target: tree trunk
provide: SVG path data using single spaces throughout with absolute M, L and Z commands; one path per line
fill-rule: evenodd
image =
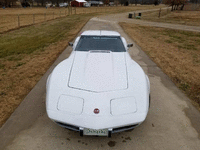
M 184 3 L 181 7 L 181 10 L 183 10 L 185 4 Z
M 7 7 L 7 0 L 5 0 L 5 7 Z
M 171 11 L 173 11 L 173 4 L 172 7 Z
M 57 0 L 57 7 L 59 7 L 59 0 Z
M 179 5 L 178 3 L 176 10 L 178 10 Z

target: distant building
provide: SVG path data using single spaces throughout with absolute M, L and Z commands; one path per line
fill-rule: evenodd
M 82 5 L 88 1 L 82 0 L 73 0 L 75 1 L 71 1 L 71 6 L 74 7 L 83 7 L 85 5 Z

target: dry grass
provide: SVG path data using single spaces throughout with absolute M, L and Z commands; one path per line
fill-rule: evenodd
M 18 16 L 19 14 L 19 18 L 20 26 L 24 26 L 31 25 L 34 23 L 38 23 L 45 22 L 45 21 L 67 16 L 72 13 L 73 14 L 89 14 L 89 13 L 93 14 L 98 12 L 100 14 L 116 13 L 125 12 L 136 10 L 147 9 L 151 9 L 155 8 L 153 5 L 149 6 L 144 6 L 138 5 L 140 6 L 126 6 L 104 7 L 94 7 L 86 8 L 82 7 L 78 8 L 47 8 L 49 9 L 43 8 L 8 8 L 4 9 L 0 8 L 0 33 L 3 32 L 7 31 L 11 29 L 17 28 L 19 27 L 18 22 Z M 71 11 L 69 10 L 72 9 Z
M 163 10 L 161 9 L 160 19 L 158 16 L 159 16 L 159 11 L 149 12 L 143 13 L 142 16 L 142 20 L 145 20 L 157 22 L 162 22 L 178 24 L 188 25 L 195 26 L 200 26 L 200 11 L 196 9 L 192 11 L 188 9 L 187 10 L 187 5 L 184 11 L 177 10 L 172 12 L 171 13 L 171 8 Z
M 152 27 L 144 26 L 139 26 L 134 24 L 120 23 L 120 24 L 127 34 L 147 53 L 152 59 L 172 80 L 178 87 L 182 90 L 193 100 L 200 106 L 200 48 L 200 34 L 198 33 L 183 31 L 168 29 Z

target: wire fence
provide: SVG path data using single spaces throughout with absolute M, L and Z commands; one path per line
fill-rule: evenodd
M 38 13 L 26 14 L 10 14 L 0 15 L 0 33 L 6 32 L 11 30 L 26 26 L 34 25 L 35 24 L 45 22 L 51 20 L 57 19 L 58 18 L 65 17 L 76 14 L 81 14 L 96 13 L 101 12 L 99 13 L 112 12 L 118 11 L 118 8 L 116 7 L 94 7 L 86 8 L 70 7 L 66 7 L 68 8 L 60 9 L 56 9 L 56 11 L 42 13 Z M 126 10 L 126 7 L 121 7 L 120 10 Z

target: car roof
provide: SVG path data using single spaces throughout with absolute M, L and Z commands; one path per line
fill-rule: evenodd
M 120 36 L 120 34 L 118 32 L 114 31 L 100 30 L 87 30 L 89 31 L 85 31 L 80 35 L 83 36 Z

